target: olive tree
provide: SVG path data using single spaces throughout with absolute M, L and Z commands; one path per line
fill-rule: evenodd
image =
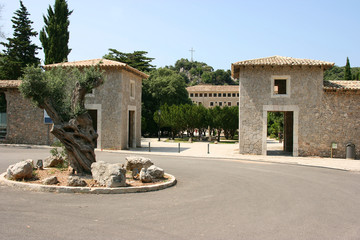
M 67 69 L 59 67 L 45 72 L 41 68 L 27 67 L 22 78 L 22 83 L 20 86 L 20 90 L 23 96 L 31 100 L 38 107 L 45 110 L 53 121 L 53 126 L 50 132 L 63 143 L 68 153 L 68 157 L 70 165 L 77 173 L 91 173 L 91 164 L 96 161 L 94 150 L 98 136 L 93 127 L 92 120 L 85 107 L 84 99 L 86 94 L 103 83 L 103 73 L 96 67 L 80 69 L 75 68 Z

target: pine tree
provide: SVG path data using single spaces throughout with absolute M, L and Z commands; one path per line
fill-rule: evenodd
M 15 15 L 12 19 L 14 32 L 13 34 L 13 38 L 7 38 L 8 43 L 0 42 L 5 48 L 1 57 L 0 66 L 0 79 L 17 79 L 23 74 L 24 68 L 28 65 L 38 65 L 40 62 L 39 58 L 36 57 L 37 51 L 39 47 L 31 42 L 30 37 L 37 37 L 37 33 L 30 25 L 34 23 L 29 19 L 29 14 L 26 7 L 23 4 L 21 0 L 20 1 L 20 8 L 14 13 Z
M 347 56 L 346 67 L 345 65 L 344 76 L 344 80 L 352 80 L 351 68 L 350 65 L 349 59 Z
M 69 37 L 69 33 L 68 28 L 70 23 L 69 18 L 73 11 L 69 11 L 68 6 L 66 0 L 55 0 L 54 9 L 49 5 L 47 17 L 43 15 L 45 26 L 40 32 L 40 40 L 42 44 L 44 50 L 45 58 L 45 64 L 60 63 L 68 60 L 68 54 L 72 51 L 68 47 Z

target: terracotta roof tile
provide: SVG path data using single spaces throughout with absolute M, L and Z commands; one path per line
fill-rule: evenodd
M 89 60 L 86 60 L 70 62 L 66 62 L 53 64 L 49 64 L 44 66 L 45 69 L 49 69 L 55 67 L 88 67 L 95 66 L 99 65 L 100 67 L 111 68 L 123 68 L 129 71 L 137 74 L 143 77 L 143 78 L 147 78 L 150 77 L 146 74 L 124 63 L 116 61 L 105 59 L 93 59 Z
M 197 85 L 189 87 L 186 88 L 188 92 L 239 92 L 239 85 L 218 85 L 200 84 L 202 85 Z
M 331 62 L 319 61 L 321 60 L 302 59 L 289 57 L 277 56 L 271 56 L 273 57 L 269 57 L 256 59 L 241 61 L 234 63 L 233 64 L 233 65 L 242 66 L 251 66 L 258 65 L 263 66 L 267 65 L 272 66 L 322 66 L 331 67 L 335 64 Z
M 0 88 L 18 88 L 20 85 L 22 81 L 20 80 L 0 80 Z
M 324 81 L 324 89 L 329 90 L 360 90 L 360 81 L 354 81 L 356 80 L 351 81 L 339 80 L 331 80 L 327 81 Z

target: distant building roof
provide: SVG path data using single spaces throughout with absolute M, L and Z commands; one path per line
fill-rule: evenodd
M 147 79 L 149 76 L 146 74 L 124 63 L 116 61 L 105 59 L 93 59 L 89 60 L 86 60 L 70 62 L 66 62 L 53 64 L 49 64 L 44 66 L 45 69 L 49 69 L 55 67 L 79 67 L 79 68 L 95 66 L 99 65 L 102 68 L 122 68 L 141 76 L 142 77 Z
M 0 80 L 0 88 L 18 88 L 20 85 L 22 81 L 20 80 Z
M 329 62 L 317 60 L 305 59 L 294 58 L 290 57 L 277 56 L 273 56 L 271 57 L 261 58 L 249 60 L 241 61 L 232 64 L 232 75 L 235 79 L 239 77 L 239 73 L 240 69 L 236 67 L 245 66 L 321 66 L 325 68 L 325 69 L 330 68 L 335 65 L 334 64 L 333 62 Z
M 239 92 L 239 85 L 217 85 L 203 84 L 199 84 L 201 85 L 197 85 L 189 87 L 186 88 L 188 92 Z
M 360 90 L 360 81 L 356 80 L 351 81 L 345 80 L 330 80 L 328 81 L 324 81 L 324 90 L 330 90 L 343 91 L 356 90 Z

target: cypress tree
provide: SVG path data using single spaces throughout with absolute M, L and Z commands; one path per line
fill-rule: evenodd
M 0 65 L 0 79 L 18 79 L 23 73 L 24 68 L 28 65 L 38 65 L 40 62 L 39 58 L 36 57 L 37 51 L 39 47 L 31 42 L 30 37 L 37 37 L 37 33 L 30 25 L 34 23 L 29 19 L 29 14 L 26 7 L 23 4 L 21 0 L 20 1 L 20 7 L 14 14 L 12 20 L 14 32 L 13 34 L 13 38 L 7 38 L 8 43 L 1 42 L 5 49 L 1 58 Z
M 348 56 L 347 59 L 344 71 L 344 80 L 352 80 L 352 78 L 351 69 L 350 64 Z
M 45 58 L 45 64 L 60 63 L 68 60 L 68 54 L 70 53 L 71 49 L 68 48 L 69 37 L 69 33 L 68 28 L 70 23 L 69 18 L 73 11 L 69 11 L 68 6 L 66 0 L 55 0 L 54 9 L 49 5 L 47 17 L 43 15 L 45 25 L 40 32 L 40 40 L 42 44 L 44 50 Z

